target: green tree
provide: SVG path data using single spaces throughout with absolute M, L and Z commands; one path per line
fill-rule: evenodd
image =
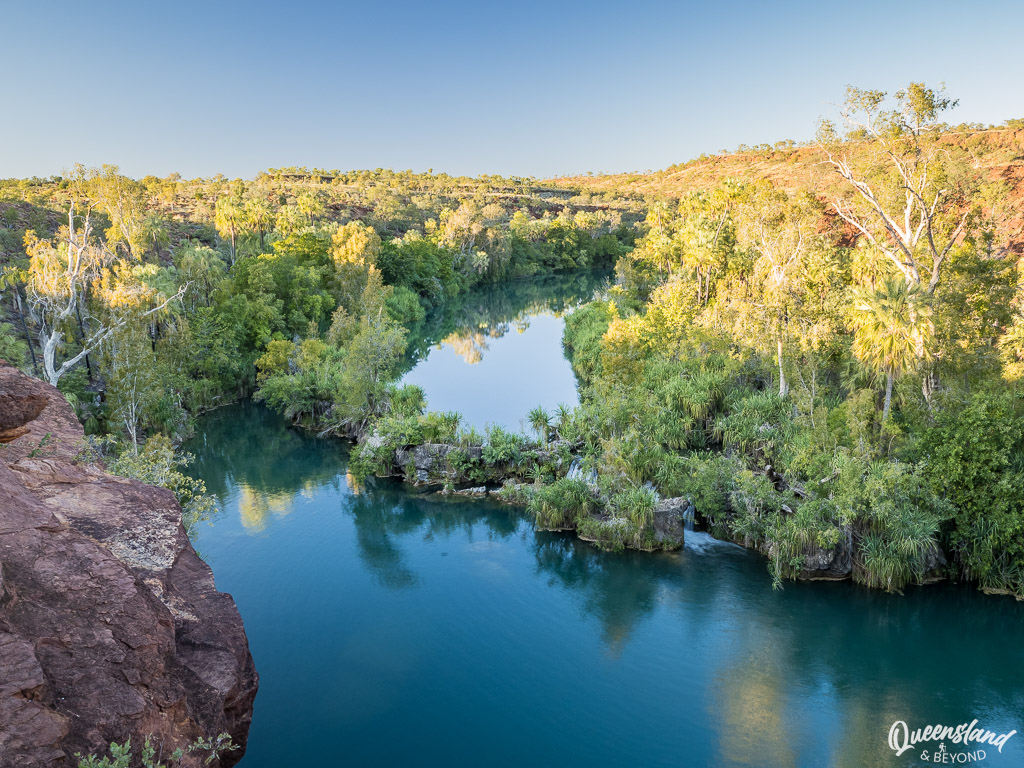
M 200 306 L 210 306 L 216 289 L 225 278 L 227 270 L 222 258 L 217 252 L 208 246 L 190 240 L 182 245 L 175 251 L 174 262 L 182 282 L 187 288 L 182 299 L 193 313 Z
M 174 493 L 182 509 L 182 522 L 190 536 L 194 534 L 195 526 L 207 518 L 216 508 L 216 501 L 207 494 L 205 484 L 200 480 L 188 476 L 182 472 L 194 459 L 190 454 L 175 451 L 169 438 L 161 434 L 156 434 L 147 439 L 141 451 L 123 453 L 109 465 L 111 471 L 118 475 L 136 479 L 147 484 L 167 488 Z
M 100 168 L 87 171 L 80 166 L 76 169 L 76 178 L 74 182 L 85 187 L 104 213 L 109 217 L 111 225 L 105 233 L 106 241 L 112 249 L 123 248 L 130 259 L 138 259 L 144 254 L 151 240 L 149 217 L 145 189 L 141 183 L 120 174 L 118 166 L 104 165 Z
M 317 219 L 324 215 L 325 207 L 319 196 L 313 191 L 305 191 L 296 198 L 295 205 L 298 211 L 304 216 L 308 218 L 308 222 L 311 227 L 315 224 Z
M 139 434 L 142 423 L 159 398 L 162 382 L 157 370 L 157 363 L 145 325 L 142 321 L 134 320 L 121 325 L 112 332 L 105 346 L 107 403 L 111 416 L 123 426 L 131 442 L 133 452 L 138 452 Z
M 216 228 L 221 237 L 229 238 L 231 264 L 235 264 L 236 256 L 236 246 L 237 236 L 243 228 L 245 223 L 245 216 L 241 201 L 235 196 L 222 196 L 216 200 L 214 222 Z
M 253 197 L 245 201 L 243 208 L 244 219 L 247 227 L 258 235 L 261 252 L 265 247 L 265 237 L 272 227 L 274 216 L 272 208 L 266 200 L 260 197 Z
M 909 286 L 923 286 L 928 294 L 934 293 L 951 249 L 966 231 L 972 209 L 970 200 L 977 177 L 962 154 L 940 144 L 939 118 L 959 102 L 914 81 L 895 94 L 891 105 L 885 92 L 850 88 L 840 114 L 849 131 L 842 138 L 832 122 L 822 121 L 818 139 L 830 165 L 845 183 L 846 194 L 832 200 L 836 212 L 874 247 L 884 254 Z
M 335 395 L 335 406 L 342 424 L 367 423 L 371 417 L 382 412 L 387 401 L 386 391 L 406 350 L 406 331 L 387 313 L 386 302 L 391 290 L 383 285 L 378 271 L 371 268 L 361 303 L 362 312 L 357 331 L 348 344 L 344 361 L 343 383 Z
M 543 441 L 546 446 L 548 439 L 551 428 L 551 416 L 542 406 L 539 406 L 529 411 L 527 417 L 531 427 Z
M 889 416 L 894 379 L 917 368 L 931 358 L 931 344 L 934 332 L 930 309 L 924 301 L 923 291 L 917 287 L 910 287 L 902 280 L 886 280 L 881 290 L 873 291 L 862 289 L 855 290 L 853 323 L 855 330 L 852 350 L 855 356 L 871 369 L 885 375 L 886 383 L 882 422 L 886 421 Z
M 37 318 L 44 371 L 48 381 L 56 387 L 60 378 L 95 350 L 114 332 L 134 317 L 145 318 L 157 314 L 182 295 L 183 289 L 170 296 L 163 296 L 132 276 L 131 268 L 126 262 L 117 260 L 106 244 L 93 238 L 90 211 L 87 207 L 84 216 L 76 215 L 76 205 L 72 201 L 68 215 L 68 224 L 55 239 L 41 240 L 31 231 L 26 234 L 26 248 L 30 257 L 26 290 L 31 313 Z M 82 331 L 81 348 L 58 364 L 66 333 L 76 318 Z M 86 295 L 91 290 L 105 307 L 105 313 L 89 316 Z M 92 321 L 89 334 L 85 333 L 83 316 Z

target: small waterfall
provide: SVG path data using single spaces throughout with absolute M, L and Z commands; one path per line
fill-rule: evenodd
M 576 456 L 572 461 L 566 474 L 566 478 L 571 480 L 582 479 L 583 472 L 582 471 L 582 460 Z
M 695 521 L 696 507 L 691 501 L 683 511 L 682 516 L 685 530 L 684 545 L 687 550 L 701 554 L 724 553 L 728 552 L 735 553 L 745 552 L 744 548 L 732 542 L 716 539 L 708 531 L 695 531 Z
M 695 514 L 695 506 L 691 501 L 683 512 L 684 529 L 687 533 L 694 532 Z
M 596 470 L 584 471 L 582 459 L 576 456 L 571 463 L 569 469 L 566 474 L 566 478 L 572 480 L 582 480 L 590 485 L 597 485 L 597 474 Z

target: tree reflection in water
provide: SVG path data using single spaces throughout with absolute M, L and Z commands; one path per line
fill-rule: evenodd
M 515 666 L 530 657 L 538 676 L 556 674 L 532 647 L 539 632 L 549 644 L 571 642 L 579 657 L 551 663 L 579 663 L 580 673 L 598 675 L 582 688 L 636 703 L 635 696 L 675 709 L 673 727 L 644 734 L 650 754 L 674 754 L 680 743 L 701 745 L 693 764 L 795 766 L 811 764 L 849 766 L 894 764 L 884 738 L 892 722 L 957 724 L 978 717 L 986 727 L 1003 732 L 1018 728 L 1024 697 L 1016 672 L 1024 666 L 1024 612 L 1018 604 L 952 585 L 911 588 L 901 598 L 842 583 L 795 583 L 774 591 L 760 557 L 732 546 L 696 546 L 675 554 L 603 553 L 567 534 L 536 532 L 521 512 L 488 502 L 464 501 L 417 493 L 387 480 L 356 486 L 346 475 L 347 448 L 339 441 L 314 438 L 294 430 L 264 407 L 241 402 L 203 417 L 203 433 L 185 448 L 198 456 L 194 469 L 235 519 L 235 536 L 258 545 L 234 550 L 261 554 L 257 569 L 275 574 L 249 602 L 252 617 L 263 602 L 283 604 L 304 589 L 311 607 L 322 603 L 312 583 L 327 570 L 335 584 L 356 583 L 361 572 L 370 575 L 357 606 L 366 621 L 385 614 L 389 599 L 401 605 L 401 621 L 429 633 L 436 616 L 444 616 L 463 643 L 483 637 L 481 648 L 500 647 L 499 663 Z M 399 687 L 409 674 L 427 674 L 416 666 L 421 639 L 393 638 L 385 626 L 373 638 L 380 651 L 360 647 L 358 659 L 404 660 L 389 679 Z M 309 630 L 325 634 L 323 654 L 332 653 L 329 637 L 367 638 L 344 624 L 318 623 L 313 612 Z M 329 560 L 347 550 L 359 566 L 332 570 Z M 262 625 L 253 619 L 254 638 L 277 631 L 273 612 Z M 645 721 L 658 713 L 616 711 L 616 722 L 626 716 Z M 402 696 L 397 687 L 379 704 L 382 712 Z M 1012 741 L 1003 755 L 1007 765 L 1022 754 Z M 377 686 L 369 676 L 357 684 L 369 697 Z M 499 637 L 508 626 L 522 628 L 523 635 Z M 232 566 L 251 580 L 253 571 L 241 568 L 238 554 Z M 301 558 L 308 553 L 309 563 L 283 562 L 272 558 Z M 222 545 L 217 554 L 226 561 L 232 552 Z M 439 561 L 448 549 L 460 557 Z M 644 691 L 633 690 L 634 680 L 643 680 Z M 351 604 L 337 597 L 336 610 Z M 244 599 L 246 585 L 233 585 Z M 293 661 L 285 645 L 281 657 Z

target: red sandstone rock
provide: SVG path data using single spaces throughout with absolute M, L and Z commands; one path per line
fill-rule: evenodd
M 232 766 L 243 755 L 258 681 L 240 616 L 231 597 L 216 590 L 211 570 L 194 552 L 181 524 L 181 511 L 170 491 L 108 475 L 95 466 L 76 461 L 84 435 L 69 405 L 55 389 L 0 362 L 0 432 L 15 436 L 0 446 L 0 767 L 75 766 L 74 753 L 101 753 L 111 741 L 141 744 L 148 735 L 168 753 L 197 739 L 227 732 L 241 748 L 222 759 L 221 766 Z

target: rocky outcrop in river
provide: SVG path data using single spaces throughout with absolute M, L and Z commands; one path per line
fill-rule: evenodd
M 67 401 L 55 389 L 0 362 L 0 767 L 77 766 L 76 754 L 102 753 L 112 741 L 141 745 L 148 735 L 167 754 L 200 738 L 229 733 L 239 748 L 221 759 L 220 766 L 234 765 L 244 752 L 258 680 L 239 613 L 231 597 L 216 590 L 211 570 L 195 553 L 182 526 L 180 508 L 171 492 L 107 474 L 95 465 L 78 460 L 84 433 Z M 181 765 L 201 765 L 199 755 L 187 755 Z

